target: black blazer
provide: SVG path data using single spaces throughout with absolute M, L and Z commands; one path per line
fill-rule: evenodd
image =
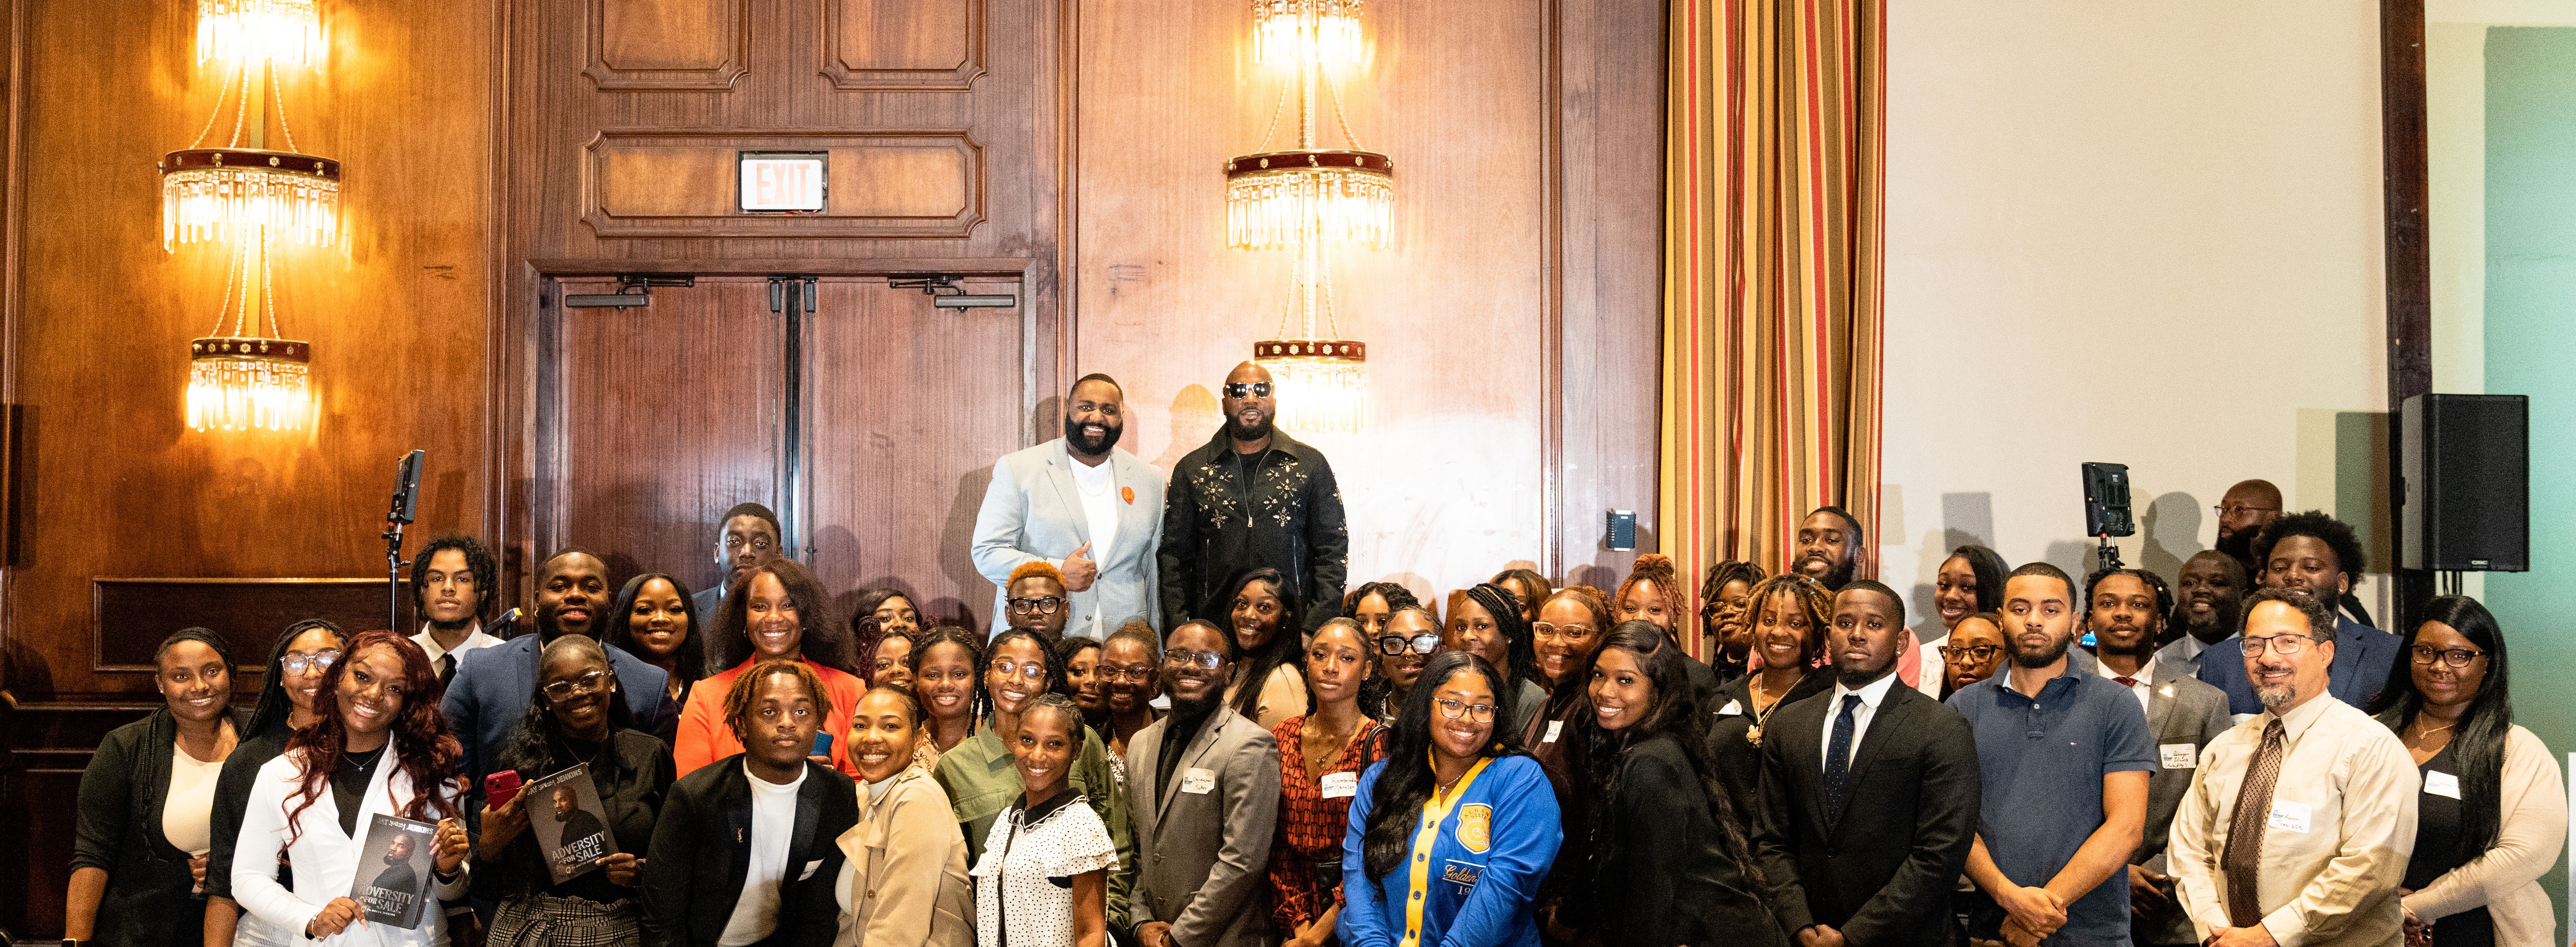
M 1618 850 L 1601 867 L 1601 902 L 1591 906 L 1606 944 L 1711 947 L 1773 947 L 1782 943 L 1779 933 L 1770 929 L 1750 881 L 1728 854 L 1705 789 L 1678 740 L 1670 734 L 1658 734 L 1628 749 L 1618 761 L 1617 791 L 1606 816 Z M 1739 820 L 1747 815 L 1738 803 Z
M 1832 833 L 1825 832 L 1823 814 L 1823 729 L 1832 689 L 1774 711 L 1764 729 L 1761 775 L 1764 815 L 1757 821 L 1756 849 L 1773 897 L 1773 911 L 1789 940 L 1812 923 L 1836 927 L 1853 946 L 1955 944 L 1962 935 L 1952 910 L 1952 897 L 1971 849 L 1981 804 L 1981 772 L 1972 730 L 1954 710 L 1900 682 L 1889 688 L 1854 753 L 1849 800 Z
M 645 947 L 715 947 L 734 910 L 748 872 L 752 801 L 740 753 L 704 767 L 673 783 L 659 814 L 642 875 Z M 838 906 L 833 889 L 843 857 L 836 839 L 858 822 L 855 782 L 835 770 L 807 761 L 807 775 L 799 790 L 795 827 L 781 889 L 778 927 L 761 947 L 829 947 L 837 934 Z
M 529 781 L 583 763 L 590 764 L 592 782 L 618 850 L 648 858 L 660 810 L 676 778 L 671 751 L 656 738 L 632 729 L 616 730 L 596 759 L 580 759 L 559 746 L 542 773 L 521 773 Z M 592 871 L 559 885 L 555 884 L 542 856 L 533 826 L 511 842 L 500 859 L 486 861 L 476 848 L 471 884 L 476 897 L 496 903 L 508 898 L 538 892 L 610 903 L 637 892 L 607 882 L 605 871 Z M 471 801 L 469 823 L 475 827 L 479 844 L 480 822 L 488 808 L 484 800 Z M 534 810 L 533 818 L 552 818 L 545 810 Z M 601 825 L 594 821 L 590 832 Z
M 206 897 L 231 899 L 230 880 L 239 832 L 247 807 L 250 791 L 260 769 L 269 761 L 281 755 L 292 732 L 285 724 L 285 715 L 280 713 L 267 730 L 258 734 L 245 734 L 225 762 L 219 775 L 210 822 L 211 845 L 205 888 Z M 279 860 L 279 851 L 254 854 L 278 864 L 277 879 L 282 886 L 292 887 L 291 871 Z
M 115 729 L 101 742 L 78 784 L 73 868 L 97 868 L 108 873 L 108 883 L 98 911 L 92 940 L 103 945 L 165 945 L 202 925 L 203 901 L 192 896 L 193 881 L 188 866 L 191 855 L 172 846 L 162 832 L 163 814 L 173 763 L 177 725 L 165 706 L 146 718 Z M 248 711 L 233 709 L 232 718 L 238 739 L 247 739 Z

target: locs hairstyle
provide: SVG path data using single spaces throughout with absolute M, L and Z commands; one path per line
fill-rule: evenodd
M 2461 791 L 2461 823 L 2457 837 L 2456 858 L 2466 861 L 2493 847 L 2500 833 L 2502 767 L 2513 719 L 2509 697 L 2506 641 L 2493 615 L 2473 597 L 2440 596 L 2428 602 L 2419 625 L 2408 632 L 2398 651 L 2398 665 L 2370 709 L 2376 718 L 2400 735 L 2423 708 L 2423 697 L 2410 672 L 2411 654 L 2424 625 L 2437 622 L 2449 626 L 2485 654 L 2486 672 L 2457 727 L 2450 747 L 2455 755 Z
M 1244 683 L 1232 702 L 1233 709 L 1248 719 L 1256 717 L 1262 685 L 1283 664 L 1294 664 L 1302 652 L 1303 612 L 1297 591 L 1277 569 L 1263 567 L 1237 572 L 1206 604 L 1200 614 L 1230 616 L 1227 624 L 1218 626 L 1235 660 L 1246 665 L 1241 679 Z M 1282 606 L 1275 632 L 1258 652 L 1244 652 L 1233 630 L 1230 619 L 1234 600 L 1245 588 L 1256 582 L 1268 582 Z
M 738 741 L 747 745 L 752 742 L 749 735 L 753 698 L 760 682 L 778 674 L 796 678 L 814 704 L 817 729 L 823 729 L 822 722 L 830 718 L 834 710 L 828 690 L 805 662 L 782 659 L 773 659 L 760 662 L 736 678 L 724 699 L 724 720 Z
M 1372 805 L 1363 836 L 1363 869 L 1371 880 L 1382 879 L 1404 862 L 1424 804 L 1435 788 L 1436 778 L 1429 762 L 1434 694 L 1452 679 L 1468 672 L 1481 676 L 1496 694 L 1497 717 L 1492 740 L 1479 750 L 1487 759 L 1527 754 L 1503 717 L 1504 677 L 1481 656 L 1465 651 L 1445 651 L 1433 656 L 1417 683 L 1406 696 L 1405 705 L 1394 724 L 1388 752 L 1372 792 Z M 1381 886 L 1371 885 L 1380 901 L 1385 897 Z
M 767 574 L 779 580 L 796 612 L 801 631 L 800 650 L 806 660 L 846 673 L 859 674 L 851 627 L 832 618 L 828 601 L 819 582 L 803 565 L 784 557 L 753 570 L 725 599 L 707 645 L 710 668 L 719 671 L 739 665 L 754 654 L 747 634 L 749 587 L 760 575 Z
M 1743 560 L 1726 560 L 1710 566 L 1706 572 L 1700 591 L 1703 612 L 1717 604 L 1722 588 L 1731 582 L 1742 581 L 1750 588 L 1763 580 L 1767 574 L 1763 567 L 1756 563 Z
M 1749 594 L 1745 621 L 1748 629 L 1758 633 L 1765 615 L 1774 608 L 1776 599 L 1785 593 L 1794 607 L 1804 611 L 1811 626 L 1801 646 L 1801 661 L 1814 663 L 1824 653 L 1832 605 L 1832 594 L 1817 580 L 1796 572 L 1785 572 L 1766 579 L 1756 585 Z
M 631 619 L 643 587 L 649 580 L 660 579 L 671 583 L 680 600 L 686 623 L 684 638 L 674 656 L 673 672 L 679 681 L 692 682 L 708 677 L 706 654 L 706 632 L 701 618 L 696 612 L 691 589 L 677 577 L 660 573 L 649 573 L 631 578 L 618 593 L 610 610 L 603 641 L 607 644 L 639 657 L 646 652 L 635 642 L 631 627 Z
M 1668 556 L 1648 552 L 1637 557 L 1629 574 L 1612 595 L 1613 605 L 1626 599 L 1632 589 L 1641 582 L 1651 582 L 1665 605 L 1667 614 L 1675 619 L 1675 635 L 1679 632 L 1683 600 L 1675 565 Z
M 983 653 L 983 659 L 975 666 L 975 719 L 982 720 L 996 708 L 990 693 L 990 664 L 1003 646 L 1014 641 L 1026 640 L 1039 651 L 1046 671 L 1041 694 L 1063 694 L 1070 691 L 1066 656 L 1058 652 L 1042 634 L 1029 629 L 1012 629 L 994 637 Z
M 395 815 L 422 822 L 459 816 L 458 808 L 442 790 L 451 788 L 461 794 L 466 788 L 464 778 L 455 774 L 462 751 L 439 709 L 440 688 L 435 669 L 419 645 L 391 631 L 376 630 L 364 632 L 345 644 L 342 658 L 329 667 L 314 700 L 317 722 L 294 732 L 285 749 L 287 755 L 300 757 L 299 786 L 289 818 L 291 841 L 301 836 L 300 816 L 316 802 L 343 758 L 347 735 L 340 713 L 338 688 L 356 660 L 377 649 L 391 649 L 402 665 L 402 701 L 389 733 L 397 765 L 415 788 L 415 796 Z

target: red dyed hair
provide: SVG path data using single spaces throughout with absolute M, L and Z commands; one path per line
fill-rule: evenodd
M 316 802 L 341 763 L 347 735 L 336 694 L 349 666 L 375 648 L 391 648 L 403 665 L 402 705 L 391 723 L 390 733 L 397 755 L 394 762 L 410 780 L 417 793 L 396 815 L 421 822 L 458 817 L 458 807 L 439 791 L 444 787 L 463 792 L 466 781 L 455 774 L 462 752 L 439 708 L 442 688 L 434 668 L 420 646 L 403 636 L 380 629 L 357 634 L 342 650 L 343 657 L 328 669 L 313 703 L 317 721 L 293 733 L 285 752 L 300 755 L 298 803 L 289 814 L 291 838 L 300 837 L 300 816 Z

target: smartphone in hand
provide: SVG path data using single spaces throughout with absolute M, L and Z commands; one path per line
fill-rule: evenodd
M 484 788 L 487 799 L 487 807 L 496 808 L 505 804 L 517 794 L 523 783 L 522 777 L 514 770 L 505 769 L 489 774 L 484 781 Z

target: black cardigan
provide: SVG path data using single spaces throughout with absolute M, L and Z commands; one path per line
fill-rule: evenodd
M 285 723 L 285 715 L 281 716 L 264 732 L 246 736 L 226 759 L 218 779 L 210 821 L 211 845 L 204 893 L 208 897 L 231 898 L 230 881 L 237 840 L 252 787 L 262 766 L 281 755 L 293 731 Z M 281 861 L 276 878 L 282 886 L 291 886 L 291 875 Z M 265 856 L 276 862 L 278 853 L 272 852 Z
M 642 858 L 649 852 L 657 818 L 677 774 L 670 750 L 653 736 L 632 728 L 613 732 L 609 745 L 598 759 L 584 760 L 558 752 L 543 773 L 521 773 L 530 781 L 588 761 L 593 783 L 607 817 L 606 826 L 620 851 Z M 608 883 L 604 871 L 593 871 L 559 885 L 553 883 L 531 826 L 512 842 L 498 861 L 485 861 L 477 851 L 472 883 L 476 897 L 497 901 L 534 892 L 610 903 L 638 892 Z M 479 826 L 485 807 L 479 799 L 473 805 L 475 823 Z
M 72 869 L 95 868 L 108 872 L 109 881 L 98 911 L 93 940 L 101 945 L 162 947 L 202 924 L 203 901 L 190 894 L 194 885 L 188 865 L 190 855 L 172 846 L 162 832 L 164 806 L 173 764 L 177 727 L 175 718 L 165 706 L 144 719 L 115 729 L 100 743 L 79 784 L 76 817 L 76 837 Z M 247 726 L 249 713 L 235 708 L 231 716 L 238 737 Z
M 740 753 L 701 768 L 673 783 L 659 815 L 643 873 L 644 947 L 715 947 L 734 910 L 748 872 L 752 798 Z M 858 821 L 855 783 L 845 775 L 809 760 L 801 787 L 775 933 L 759 943 L 764 947 L 830 947 L 837 933 L 838 906 L 834 889 L 843 857 L 836 840 Z
M 1747 879 L 1727 851 L 1703 785 L 1676 737 L 1666 733 L 1651 737 L 1621 753 L 1616 797 L 1606 815 L 1617 849 L 1602 865 L 1598 929 L 1609 944 L 1774 947 L 1783 943 L 1782 932 L 1754 895 L 1757 879 Z M 1750 854 L 1750 799 L 1737 800 L 1738 824 Z

